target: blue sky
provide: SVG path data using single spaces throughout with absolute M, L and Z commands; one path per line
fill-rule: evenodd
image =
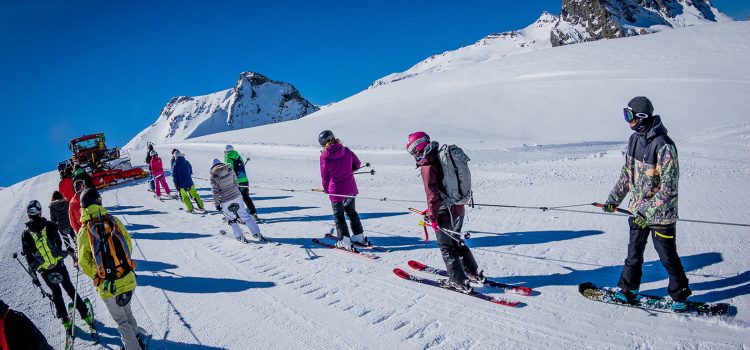
M 0 141 L 5 156 L 0 165 L 0 187 L 54 169 L 58 162 L 69 156 L 66 144 L 69 139 L 88 133 L 105 131 L 110 146 L 121 146 L 156 119 L 161 109 L 171 97 L 181 95 L 201 95 L 232 87 L 241 71 L 253 71 L 294 84 L 306 98 L 316 104 L 324 104 L 343 99 L 364 89 L 374 80 L 392 72 L 402 71 L 430 55 L 469 44 L 490 33 L 522 28 L 534 21 L 542 11 L 559 12 L 561 0 L 470 2 L 444 1 L 296 1 L 268 2 L 232 1 L 158 1 L 144 2 L 2 0 L 0 7 L 0 77 L 3 135 Z M 750 13 L 750 0 L 713 0 L 716 7 L 736 18 L 746 18 Z

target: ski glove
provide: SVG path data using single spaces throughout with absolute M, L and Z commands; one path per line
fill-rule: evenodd
M 635 224 L 643 229 L 644 229 L 649 226 L 648 222 L 646 218 L 642 213 L 638 212 L 634 220 L 634 222 Z
M 440 227 L 437 221 L 430 221 L 430 224 L 433 229 L 435 232 L 439 232 L 440 231 Z
M 614 213 L 617 207 L 613 204 L 606 204 L 602 207 L 602 211 L 608 213 Z
M 222 211 L 222 208 L 220 204 L 216 204 L 215 207 L 217 211 Z

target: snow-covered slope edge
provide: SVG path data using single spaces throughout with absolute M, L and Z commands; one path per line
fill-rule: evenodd
M 250 139 L 254 143 L 316 146 L 317 133 L 324 129 L 331 129 L 349 145 L 370 148 L 402 148 L 406 135 L 415 130 L 424 130 L 441 139 L 485 149 L 540 143 L 567 143 L 598 140 L 625 140 L 629 132 L 622 119 L 622 108 L 633 96 L 646 95 L 654 101 L 657 113 L 662 114 L 670 133 L 678 137 L 719 126 L 742 123 L 747 120 L 745 97 L 750 88 L 750 71 L 745 58 L 750 56 L 750 22 L 733 22 L 715 25 L 697 26 L 649 35 L 571 45 L 509 56 L 501 60 L 481 62 L 458 69 L 414 78 L 364 91 L 313 115 L 296 121 L 225 133 L 199 138 L 194 142 L 246 142 Z
M 162 143 L 174 142 L 219 132 L 298 119 L 319 109 L 301 96 L 298 90 L 291 84 L 272 80 L 265 76 L 252 72 L 242 72 L 233 88 L 202 96 L 180 96 L 172 98 L 163 109 L 156 122 L 142 131 L 127 144 L 123 149 L 132 149 L 145 146 L 147 142 Z

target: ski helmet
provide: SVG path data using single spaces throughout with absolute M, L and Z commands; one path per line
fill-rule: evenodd
M 82 191 L 86 189 L 86 184 L 84 180 L 76 180 L 73 185 L 74 191 L 77 193 Z
M 27 214 L 31 216 L 36 216 L 41 215 L 42 211 L 42 207 L 40 202 L 37 200 L 32 200 L 28 203 L 27 208 Z
M 234 147 L 233 146 L 228 144 L 228 145 L 225 146 L 225 152 L 229 152 L 234 150 Z
M 97 205 L 102 205 L 102 199 L 97 190 L 93 188 L 88 188 L 84 190 L 80 196 L 80 202 L 82 208 L 87 208 L 92 205 L 96 204 Z
M 413 133 L 408 136 L 406 147 L 407 151 L 412 155 L 415 156 L 424 150 L 430 142 L 430 138 L 429 135 L 422 131 L 418 131 Z
M 336 139 L 332 131 L 328 130 L 323 130 L 319 135 L 318 140 L 321 146 L 321 147 L 325 147 L 328 143 Z
M 149 153 L 150 156 L 153 157 L 157 156 L 158 155 L 156 151 L 155 150 L 151 150 Z
M 653 116 L 654 108 L 652 102 L 647 97 L 639 96 L 630 100 L 627 107 L 625 107 L 623 111 L 625 120 L 632 125 L 631 129 L 638 132 L 642 132 L 650 128 L 653 123 Z M 635 125 L 631 123 L 635 121 Z

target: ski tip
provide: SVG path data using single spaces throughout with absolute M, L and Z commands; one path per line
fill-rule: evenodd
M 393 270 L 394 274 L 403 279 L 409 279 L 409 275 L 410 276 L 407 272 L 403 270 L 398 268 L 394 268 Z
M 409 260 L 411 261 L 408 261 L 408 265 L 412 268 L 416 270 L 424 270 L 427 266 L 419 262 L 413 260 Z
M 517 301 L 513 301 L 502 299 L 498 299 L 494 298 L 490 301 L 494 303 L 505 306 L 514 307 L 520 307 L 525 305 Z

